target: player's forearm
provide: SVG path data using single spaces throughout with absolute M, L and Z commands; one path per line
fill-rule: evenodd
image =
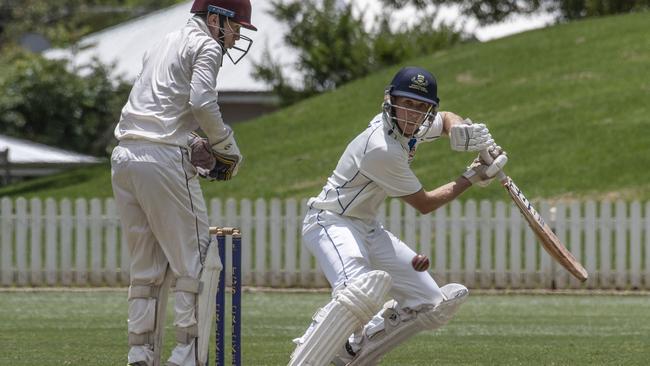
M 450 182 L 431 191 L 426 191 L 422 190 L 414 194 L 408 196 L 402 197 L 403 200 L 415 208 L 422 214 L 427 214 L 445 205 L 458 197 L 472 185 L 467 179 L 461 176 L 454 181 Z
M 470 187 L 471 187 L 471 183 L 467 179 L 460 177 L 455 180 L 426 193 L 427 198 L 426 203 L 426 213 L 431 212 L 441 207 L 454 200 Z
M 220 109 L 216 101 L 216 100 L 199 107 L 192 106 L 192 112 L 202 130 L 208 139 L 211 145 L 218 143 L 229 135 L 229 131 L 222 119 Z
M 465 123 L 463 118 L 453 112 L 443 111 L 444 112 L 440 112 L 443 122 L 443 135 L 448 136 L 450 131 L 453 126 L 457 124 L 461 124 Z

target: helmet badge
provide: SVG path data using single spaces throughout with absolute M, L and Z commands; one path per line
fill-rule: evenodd
M 425 76 L 421 74 L 419 74 L 411 78 L 411 86 L 410 84 L 408 88 L 417 90 L 423 93 L 428 93 L 428 89 L 429 83 Z

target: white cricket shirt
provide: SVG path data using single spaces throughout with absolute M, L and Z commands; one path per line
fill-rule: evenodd
M 145 54 L 143 61 L 143 68 L 131 91 L 128 101 L 122 111 L 120 120 L 113 133 L 118 140 L 137 139 L 181 146 L 186 146 L 189 133 L 196 130 L 199 126 L 191 110 L 191 105 L 199 107 L 217 100 L 216 82 L 222 59 L 222 51 L 219 45 L 210 35 L 207 27 L 201 19 L 192 17 L 181 30 L 167 34 L 164 39 Z M 217 103 L 212 103 L 212 113 L 217 121 L 223 123 Z
M 379 114 L 372 119 L 367 129 L 350 142 L 319 196 L 311 198 L 308 203 L 310 208 L 327 210 L 342 215 L 369 221 L 375 220 L 380 205 L 388 197 L 400 197 L 418 192 L 423 187 L 409 166 L 420 142 L 431 141 L 438 138 L 442 132 L 443 125 L 441 115 L 437 115 L 426 137 L 422 139 L 414 139 L 405 138 L 393 132 L 390 123 Z

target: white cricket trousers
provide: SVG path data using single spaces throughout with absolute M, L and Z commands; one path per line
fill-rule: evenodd
M 325 210 L 309 209 L 303 224 L 303 236 L 306 247 L 315 257 L 333 290 L 336 290 L 348 281 L 372 270 L 382 270 L 390 274 L 393 284 L 388 294 L 399 304 L 399 308 L 416 308 L 421 305 L 428 304 L 436 305 L 443 300 L 443 296 L 436 282 L 428 272 L 418 272 L 413 269 L 411 262 L 416 253 L 398 238 L 388 231 L 378 222 L 369 223 L 359 219 L 342 216 Z
M 122 141 L 113 151 L 111 159 L 111 174 L 114 196 L 128 244 L 130 259 L 130 284 L 157 286 L 161 285 L 168 267 L 175 278 L 188 277 L 199 280 L 201 268 L 200 251 L 208 246 L 210 239 L 207 212 L 195 168 L 191 165 L 187 150 L 181 147 L 154 143 L 138 140 Z M 141 334 L 153 331 L 156 320 L 156 299 L 136 298 L 129 300 L 128 315 L 128 329 L 130 333 Z M 188 327 L 196 324 L 196 295 L 188 292 L 175 292 L 175 327 Z M 188 344 L 178 343 L 169 361 L 182 366 L 195 366 L 195 340 Z M 144 361 L 151 366 L 153 354 L 151 348 L 143 345 L 130 347 L 128 362 Z

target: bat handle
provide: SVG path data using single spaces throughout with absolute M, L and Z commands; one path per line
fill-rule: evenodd
M 491 164 L 494 160 L 487 150 L 481 150 L 480 153 L 481 158 L 486 162 L 486 163 Z M 507 177 L 503 171 L 504 170 L 499 170 L 496 176 L 503 184 L 507 181 Z

